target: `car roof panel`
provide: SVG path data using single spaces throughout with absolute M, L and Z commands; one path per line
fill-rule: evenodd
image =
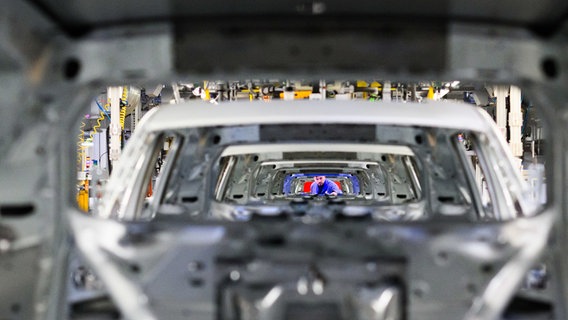
M 309 124 L 313 123 L 326 124 L 370 124 L 451 128 L 485 132 L 490 124 L 480 114 L 480 109 L 470 104 L 440 101 L 423 103 L 411 103 L 391 102 L 373 103 L 366 101 L 307 101 L 275 101 L 270 103 L 260 102 L 229 102 L 216 105 L 205 102 L 190 102 L 161 106 L 146 123 L 146 129 L 152 131 L 198 127 L 267 124 Z

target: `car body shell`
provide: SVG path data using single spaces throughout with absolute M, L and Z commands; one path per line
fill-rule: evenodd
M 105 218 L 117 218 L 125 223 L 100 243 L 103 247 L 111 245 L 121 264 L 133 264 L 145 270 L 143 279 L 135 280 L 119 267 L 102 263 L 102 251 L 87 248 L 85 243 L 94 239 L 79 236 L 79 246 L 107 284 L 110 293 L 124 310 L 135 308 L 137 304 L 124 298 L 124 294 L 141 294 L 163 302 L 154 307 L 144 304 L 144 310 L 131 313 L 166 318 L 180 308 L 192 310 L 204 318 L 227 317 L 253 308 L 256 312 L 245 315 L 246 319 L 267 319 L 328 303 L 350 317 L 365 318 L 364 314 L 382 318 L 391 310 L 393 318 L 426 319 L 473 317 L 484 313 L 497 315 L 502 309 L 489 307 L 478 309 L 467 302 L 472 300 L 481 305 L 490 304 L 496 290 L 504 301 L 512 296 L 544 242 L 519 241 L 513 234 L 524 228 L 523 216 L 533 215 L 535 208 L 525 201 L 526 186 L 522 182 L 502 137 L 484 111 L 473 106 L 450 102 L 433 102 L 420 104 L 347 102 L 231 103 L 216 105 L 193 103 L 161 106 L 150 111 L 127 144 L 108 182 L 98 216 Z M 509 193 L 498 193 L 493 208 L 500 214 L 484 222 L 473 222 L 468 219 L 451 220 L 452 205 L 431 206 L 431 200 L 414 203 L 384 207 L 382 213 L 394 217 L 413 212 L 423 212 L 430 205 L 433 212 L 445 211 L 451 215 L 433 215 L 424 223 L 392 219 L 386 225 L 384 220 L 357 222 L 359 207 L 344 206 L 346 221 L 318 219 L 273 220 L 283 208 L 267 205 L 262 213 L 269 221 L 222 219 L 241 213 L 244 217 L 249 207 L 225 202 L 200 189 L 212 189 L 211 182 L 200 184 L 188 198 L 203 205 L 167 209 L 167 214 L 143 216 L 146 180 L 154 162 L 153 155 L 161 133 L 191 128 L 208 128 L 239 127 L 244 136 L 250 125 L 299 125 L 314 124 L 370 124 L 389 127 L 464 129 L 484 136 L 480 140 L 499 160 L 494 168 L 500 173 L 486 172 L 495 188 L 506 185 Z M 172 293 L 186 292 L 174 284 L 180 267 L 192 261 L 206 265 L 199 279 L 192 282 L 190 291 L 181 295 L 187 299 L 196 299 L 188 307 Z M 250 149 L 268 151 L 283 146 L 246 144 L 233 145 L 222 134 L 218 156 L 224 149 L 230 155 L 248 154 Z M 198 168 L 188 169 L 189 177 L 207 176 L 212 168 L 202 161 L 216 162 L 216 157 L 199 158 L 204 149 L 195 148 L 189 152 Z M 213 212 L 218 219 L 168 219 L 186 213 L 199 215 L 201 211 Z M 319 203 L 307 210 L 308 215 L 326 216 L 333 205 Z M 366 267 L 384 271 L 361 276 L 340 270 L 358 270 Z M 373 309 L 373 301 L 390 297 L 384 309 Z M 550 217 L 542 214 L 543 224 L 531 226 L 544 233 Z M 316 286 L 313 298 L 304 297 L 304 285 Z M 356 302 L 355 313 L 342 302 L 347 295 Z M 235 286 L 223 284 L 222 280 L 225 274 L 235 279 Z M 132 290 L 126 291 L 112 282 L 123 283 L 127 278 Z M 450 286 L 445 280 L 460 275 L 463 279 Z M 506 285 L 496 280 L 505 274 L 512 279 Z M 318 141 L 313 146 L 333 146 L 333 141 Z M 366 144 L 350 143 L 339 148 L 360 148 Z M 242 304 L 231 305 L 230 296 L 238 296 Z M 200 138 L 193 145 L 216 145 Z M 364 290 L 358 285 L 361 281 L 375 283 Z M 216 293 L 228 301 L 220 304 L 213 297 Z M 161 198 L 165 192 L 158 185 L 155 197 Z M 299 141 L 298 151 L 311 147 Z M 82 218 L 75 220 L 76 228 L 84 223 Z M 505 225 L 490 223 L 494 221 L 511 221 Z M 169 285 L 175 286 L 172 292 L 163 291 Z M 294 143 L 287 143 L 285 148 L 294 149 Z M 476 288 L 464 292 L 463 285 Z M 188 178 L 191 185 L 201 180 Z M 150 205 L 151 210 L 160 210 L 159 206 Z M 496 241 L 503 241 L 504 245 L 495 247 Z M 409 150 L 399 146 L 403 154 Z M 248 289 L 261 284 L 262 288 Z M 176 174 L 181 172 L 164 168 Z

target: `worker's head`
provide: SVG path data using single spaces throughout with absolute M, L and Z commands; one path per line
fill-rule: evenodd
M 325 180 L 326 180 L 326 177 L 324 176 L 314 176 L 314 181 L 320 186 L 322 186 L 323 185 Z

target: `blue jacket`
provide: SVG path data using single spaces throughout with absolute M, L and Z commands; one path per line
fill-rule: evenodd
M 326 179 L 321 187 L 317 185 L 315 181 L 311 183 L 310 189 L 310 193 L 312 194 L 316 194 L 320 195 L 329 194 L 335 191 L 338 195 L 342 193 L 341 189 L 337 186 L 337 184 L 330 180 Z

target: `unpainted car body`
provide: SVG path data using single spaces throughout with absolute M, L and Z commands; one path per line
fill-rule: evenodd
M 455 0 L 434 2 L 354 2 L 329 1 L 305 3 L 242 1 L 238 6 L 214 2 L 113 1 L 79 2 L 71 0 L 16 0 L 4 3 L 0 17 L 0 116 L 0 216 L 0 284 L 0 318 L 63 319 L 73 316 L 66 299 L 68 258 L 76 240 L 89 240 L 82 246 L 99 252 L 97 264 L 106 277 L 123 284 L 121 291 L 115 293 L 125 317 L 136 319 L 154 318 L 146 307 L 150 304 L 139 288 L 123 281 L 115 266 L 104 267 L 106 259 L 137 256 L 142 259 L 150 253 L 118 246 L 117 234 L 136 234 L 136 229 L 129 223 L 103 221 L 86 217 L 77 209 L 74 195 L 77 179 L 74 169 L 76 148 L 74 136 L 85 109 L 104 86 L 137 83 L 152 87 L 177 79 L 200 82 L 204 79 L 270 79 L 274 77 L 293 79 L 396 79 L 413 82 L 428 79 L 454 79 L 482 83 L 481 88 L 516 85 L 532 99 L 550 133 L 546 138 L 547 202 L 542 214 L 531 218 L 479 225 L 456 223 L 454 236 L 439 237 L 436 246 L 424 245 L 424 251 L 431 253 L 445 244 L 463 241 L 463 248 L 472 249 L 466 244 L 481 243 L 480 252 L 467 262 L 493 272 L 499 265 L 481 264 L 488 259 L 501 259 L 508 262 L 473 308 L 475 318 L 496 319 L 507 303 L 521 273 L 537 254 L 550 261 L 546 270 L 553 279 L 542 295 L 522 292 L 531 298 L 528 317 L 568 319 L 568 255 L 566 183 L 568 163 L 567 151 L 568 49 L 567 2 L 563 0 L 535 1 L 466 2 Z M 448 291 L 481 295 L 475 278 L 459 290 L 448 274 L 436 279 L 448 285 Z M 435 301 L 427 285 L 419 285 L 415 295 Z M 427 229 L 431 240 L 441 234 L 438 222 L 432 222 Z M 163 247 L 180 245 L 180 238 L 161 237 Z M 397 229 L 390 226 L 383 238 L 397 242 Z M 454 264 L 453 255 L 441 253 L 437 262 Z M 108 236 L 104 251 L 88 245 Z M 77 228 L 69 228 L 70 217 L 80 222 Z M 479 282 L 482 286 L 490 275 L 484 272 Z M 187 288 L 169 287 L 185 295 Z M 240 233 L 249 226 L 239 225 Z M 461 275 L 453 274 L 453 279 L 462 279 Z M 140 234 L 150 234 L 145 228 Z M 492 246 L 482 245 L 494 241 Z
M 182 319 L 191 313 L 202 319 L 287 319 L 292 316 L 302 319 L 324 314 L 334 319 L 404 319 L 475 318 L 501 314 L 522 284 L 545 242 L 531 240 L 529 234 L 546 232 L 551 220 L 549 215 L 537 216 L 540 223 L 527 225 L 523 219 L 536 213 L 500 134 L 483 110 L 470 105 L 447 102 L 416 104 L 325 101 L 321 102 L 287 102 L 270 104 L 230 103 L 214 106 L 199 103 L 162 106 L 151 111 L 132 137 L 110 179 L 98 215 L 123 221 L 101 220 L 91 227 L 94 232 L 77 232 L 78 245 L 95 272 L 99 274 L 116 303 L 128 317 Z M 288 196 L 283 190 L 283 169 L 291 170 L 291 161 L 306 170 L 306 161 L 325 171 L 342 168 L 346 163 L 360 167 L 361 176 L 373 177 L 361 194 L 324 199 Z M 464 146 L 457 140 L 457 133 L 469 133 L 490 189 L 491 206 L 485 206 L 475 182 L 473 168 Z M 148 201 L 145 191 L 153 171 L 158 148 L 171 136 L 175 138 L 156 183 L 154 196 Z M 413 175 L 403 176 L 405 157 L 413 156 Z M 74 216 L 73 227 L 80 231 L 90 219 Z M 394 201 L 403 190 L 414 196 L 407 201 Z M 390 201 L 382 197 L 379 189 L 386 186 Z M 131 296 L 145 296 L 147 300 L 133 300 Z M 383 168 L 381 177 L 373 166 Z M 263 165 L 272 168 L 262 175 Z M 336 166 L 341 158 L 351 160 Z

